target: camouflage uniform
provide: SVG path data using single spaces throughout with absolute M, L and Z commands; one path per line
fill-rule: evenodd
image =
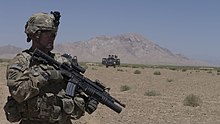
M 30 49 L 24 51 L 11 60 L 7 68 L 7 85 L 9 89 L 11 96 L 8 97 L 8 100 L 4 107 L 7 119 L 11 122 L 16 122 L 20 121 L 20 124 L 46 124 L 50 123 L 59 124 L 71 124 L 71 119 L 77 119 L 84 115 L 85 111 L 89 107 L 85 107 L 89 101 L 85 103 L 86 97 L 80 93 L 73 98 L 71 98 L 65 95 L 65 90 L 67 83 L 67 79 L 63 78 L 63 77 L 55 67 L 51 65 L 38 62 L 31 62 L 31 55 L 34 49 Z M 59 12 L 55 12 L 50 15 L 46 13 L 38 13 L 31 16 L 25 26 L 25 32 L 27 35 L 27 42 L 34 40 L 29 37 L 35 35 L 41 36 L 41 31 L 51 31 L 56 35 L 58 29 L 60 13 Z M 60 63 L 64 62 L 71 65 L 70 61 L 62 55 L 49 52 L 48 55 L 50 56 Z M 96 108 L 98 103 L 93 102 L 91 114 Z
M 55 79 L 50 80 L 49 78 L 51 70 L 57 70 L 53 66 L 40 63 L 36 62 L 30 63 L 31 54 L 31 50 L 27 50 L 17 55 L 15 58 L 11 60 L 7 68 L 7 83 L 11 95 L 18 103 L 17 107 L 17 111 L 22 121 L 19 123 L 24 124 L 52 123 L 63 124 L 71 124 L 71 119 L 77 119 L 84 115 L 85 110 L 84 106 L 85 104 L 83 99 L 79 97 L 75 97 L 74 99 L 67 97 L 64 90 L 66 87 L 66 80 L 61 78 Z M 68 59 L 67 59 L 59 54 L 51 54 L 49 55 L 59 62 L 63 63 L 64 62 L 69 63 Z

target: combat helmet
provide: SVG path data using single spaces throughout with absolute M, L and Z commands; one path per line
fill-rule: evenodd
M 59 22 L 61 15 L 60 17 L 60 12 L 56 11 L 50 13 L 37 13 L 32 15 L 26 23 L 25 28 L 25 32 L 27 35 L 27 42 L 29 42 L 32 40 L 29 38 L 29 34 L 34 34 L 39 31 L 48 30 L 54 31 L 56 33 L 58 29 L 59 23 L 61 22 Z

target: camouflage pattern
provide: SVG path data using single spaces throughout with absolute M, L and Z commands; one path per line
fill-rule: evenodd
M 65 95 L 64 89 L 66 88 L 67 80 L 62 78 L 58 78 L 55 80 L 49 80 L 51 70 L 57 70 L 53 66 L 40 63 L 36 62 L 30 63 L 30 57 L 31 59 L 30 51 L 26 51 L 19 54 L 14 58 L 10 62 L 7 68 L 7 83 L 11 95 L 14 101 L 10 103 L 17 103 L 15 108 L 11 108 L 12 114 L 14 110 L 19 114 L 14 117 L 21 117 L 21 124 L 28 124 L 32 123 L 35 124 L 42 123 L 40 124 L 47 123 L 68 124 L 72 124 L 70 119 L 77 119 L 85 114 L 85 102 L 80 93 L 73 99 Z M 54 54 L 52 53 L 49 55 L 59 62 L 63 63 L 64 62 L 71 64 L 68 60 L 59 54 Z M 11 121 L 19 121 L 19 119 L 13 119 Z
M 58 28 L 59 27 L 55 25 L 54 20 L 55 22 L 55 18 L 52 14 L 44 13 L 37 13 L 35 14 L 34 14 L 30 17 L 25 26 L 25 33 L 27 34 L 31 34 L 31 33 L 33 34 L 37 32 L 37 31 L 44 30 L 51 30 L 55 32 L 57 32 Z

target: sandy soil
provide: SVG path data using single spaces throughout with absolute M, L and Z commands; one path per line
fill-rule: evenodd
M 84 75 L 92 80 L 98 79 L 109 87 L 111 87 L 110 94 L 122 102 L 126 104 L 126 108 L 119 114 L 113 111 L 105 106 L 100 104 L 96 112 L 91 115 L 86 114 L 85 116 L 74 122 L 77 124 L 220 124 L 220 82 L 220 75 L 217 75 L 217 71 L 212 71 L 212 73 L 208 73 L 205 71 L 188 70 L 185 72 L 174 70 L 167 69 L 163 69 L 145 68 L 146 69 L 125 67 L 115 68 L 109 67 L 109 68 L 94 66 L 89 66 L 89 67 Z M 3 106 L 6 100 L 8 94 L 8 90 L 6 85 L 5 74 L 5 65 L 0 65 L 0 81 L 0 94 L 1 99 L 0 104 L 1 112 L 0 114 L 1 124 L 9 124 L 5 118 L 3 110 Z M 201 98 L 202 102 L 201 106 L 195 107 L 184 106 L 183 101 L 187 95 L 192 94 L 199 96 Z M 148 91 L 155 91 L 161 95 L 155 96 L 146 96 L 144 93 Z M 124 85 L 128 85 L 131 89 L 127 91 L 120 91 L 120 87 Z M 134 70 L 140 70 L 142 74 L 134 74 Z M 160 71 L 162 75 L 154 75 L 154 71 Z

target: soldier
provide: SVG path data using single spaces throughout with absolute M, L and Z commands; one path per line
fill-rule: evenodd
M 98 106 L 98 102 L 92 98 L 88 98 L 85 93 L 81 92 L 76 94 L 74 98 L 70 98 L 69 96 L 65 95 L 65 90 L 67 83 L 67 79 L 63 76 L 61 72 L 51 65 L 46 64 L 41 62 L 35 62 L 31 61 L 31 56 L 35 48 L 37 48 L 52 57 L 59 62 L 64 63 L 71 65 L 70 61 L 66 58 L 58 53 L 52 53 L 51 50 L 53 50 L 54 45 L 54 41 L 58 30 L 60 16 L 59 12 L 55 11 L 50 13 L 37 13 L 32 15 L 27 22 L 25 26 L 25 32 L 27 35 L 27 42 L 32 41 L 32 45 L 30 49 L 25 50 L 15 56 L 9 63 L 7 70 L 7 85 L 9 88 L 10 95 L 6 104 L 4 108 L 7 119 L 11 122 L 20 122 L 20 124 L 71 124 L 71 119 L 78 119 L 82 116 L 87 112 L 90 114 L 94 112 Z

